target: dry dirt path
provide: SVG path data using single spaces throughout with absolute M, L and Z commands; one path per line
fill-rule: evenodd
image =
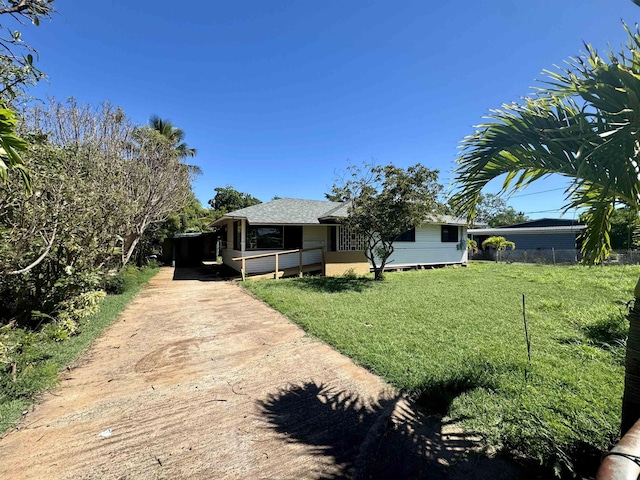
M 163 269 L 71 370 L 64 373 L 60 389 L 46 395 L 23 420 L 19 428 L 0 440 L 0 479 L 181 479 L 266 478 L 515 478 L 516 472 L 504 463 L 476 453 L 478 439 L 436 419 L 422 415 L 381 380 L 322 343 L 307 337 L 301 329 L 230 281 L 173 280 L 174 269 Z M 98 435 L 110 428 L 111 436 L 104 438 Z

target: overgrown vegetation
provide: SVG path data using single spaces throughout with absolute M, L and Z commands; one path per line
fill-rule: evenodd
M 70 363 L 89 346 L 92 341 L 111 323 L 139 290 L 158 270 L 155 266 L 140 270 L 129 266 L 112 278 L 112 285 L 117 283 L 119 292 L 103 299 L 104 291 L 94 292 L 76 297 L 71 301 L 58 306 L 65 315 L 60 315 L 53 321 L 44 317 L 39 325 L 31 327 L 20 327 L 13 324 L 0 327 L 0 433 L 11 427 L 37 394 L 56 385 L 59 370 Z
M 450 268 L 389 274 L 386 282 L 375 282 L 370 278 L 308 278 L 279 281 L 249 282 L 243 285 L 307 330 L 418 399 L 431 411 L 449 415 L 470 431 L 481 433 L 490 448 L 540 463 L 548 476 L 554 470 L 569 476 L 574 469 L 579 476 L 591 476 L 596 469 L 601 455 L 618 437 L 624 369 L 627 301 L 632 298 L 635 281 L 640 273 L 639 266 L 599 267 L 564 267 L 494 264 L 475 264 L 467 268 Z M 522 294 L 526 295 L 528 325 L 532 344 L 532 363 L 528 365 L 522 318 Z

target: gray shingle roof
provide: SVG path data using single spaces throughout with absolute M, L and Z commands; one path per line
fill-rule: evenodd
M 287 198 L 283 198 L 237 210 L 228 213 L 216 221 L 213 225 L 221 224 L 224 220 L 246 218 L 249 224 L 260 225 L 311 225 L 334 220 L 346 216 L 348 212 L 348 203 Z M 433 215 L 426 219 L 424 223 L 455 225 L 466 225 L 466 220 L 446 215 Z
M 326 217 L 328 213 L 335 211 L 344 205 L 340 202 L 335 202 L 287 198 L 283 198 L 252 206 L 230 212 L 225 215 L 215 223 L 219 223 L 221 220 L 231 218 L 246 218 L 250 224 L 285 224 L 297 225 L 320 224 L 320 218 Z

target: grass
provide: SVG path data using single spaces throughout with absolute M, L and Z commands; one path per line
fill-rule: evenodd
M 627 301 L 633 298 L 633 288 L 640 274 L 639 266 L 591 267 L 574 266 L 564 267 L 475 263 L 468 268 L 448 268 L 387 274 L 384 283 L 365 278 L 308 278 L 277 281 L 246 282 L 244 286 L 308 331 L 419 400 L 424 407 L 436 413 L 447 414 L 470 431 L 481 433 L 490 448 L 535 460 L 547 468 L 568 473 L 577 468 L 578 474 L 593 475 L 601 454 L 618 436 L 623 386 Z M 526 310 L 531 342 L 532 365 L 528 365 L 522 316 L 522 294 L 526 299 Z
M 95 314 L 83 321 L 80 332 L 64 341 L 54 341 L 44 335 L 15 328 L 13 334 L 22 338 L 24 345 L 28 345 L 21 353 L 20 363 L 24 366 L 14 380 L 8 371 L 0 375 L 0 434 L 12 427 L 26 409 L 32 404 L 35 397 L 40 393 L 56 386 L 59 379 L 58 372 L 76 360 L 120 313 L 147 282 L 159 271 L 156 267 L 142 270 L 137 276 L 129 276 L 126 291 L 116 295 L 109 295 L 101 302 L 99 311 Z

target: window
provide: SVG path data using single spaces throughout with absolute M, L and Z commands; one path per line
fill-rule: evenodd
M 242 226 L 242 222 L 240 221 L 235 221 L 233 224 L 233 249 L 239 251 L 241 250 Z
M 246 250 L 275 249 L 283 249 L 284 242 L 283 239 L 283 226 L 247 226 Z
M 284 226 L 284 250 L 299 249 L 303 248 L 303 226 Z
M 457 243 L 459 240 L 458 235 L 459 227 L 451 225 L 441 225 L 441 242 L 446 242 Z
M 394 241 L 397 242 L 415 242 L 415 227 L 414 227 L 400 235 L 397 236 Z

